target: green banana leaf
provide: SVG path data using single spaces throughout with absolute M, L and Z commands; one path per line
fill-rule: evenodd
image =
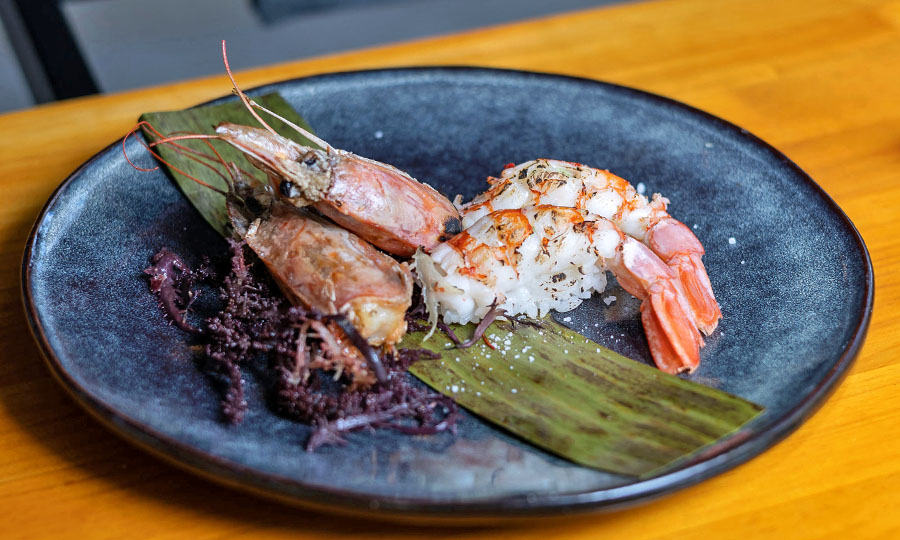
M 403 338 L 402 347 L 425 348 L 442 354 L 442 359 L 415 363 L 409 371 L 435 389 L 454 398 L 463 407 L 543 449 L 583 465 L 621 474 L 647 477 L 689 459 L 705 447 L 737 431 L 762 411 L 761 407 L 733 395 L 674 376 L 617 354 L 548 319 L 541 320 L 541 328 L 519 325 L 513 330 L 509 322 L 496 322 L 487 332 L 499 350 L 491 350 L 481 342 L 468 349 L 449 349 L 439 333 L 423 343 L 424 332 L 412 333 Z M 146 113 L 141 117 L 163 133 L 214 133 L 214 126 L 223 121 L 258 125 L 239 101 L 178 111 Z M 227 220 L 223 196 L 168 168 L 177 184 L 209 223 L 224 236 Z M 164 144 L 156 148 L 166 161 L 197 178 L 225 190 L 226 184 L 217 174 Z M 294 123 L 310 129 L 303 119 L 276 93 L 255 100 Z M 224 160 L 261 179 L 265 178 L 240 153 L 217 140 L 213 143 Z M 313 145 L 284 123 L 273 119 L 270 123 L 279 133 L 304 145 Z M 209 153 L 209 147 L 201 140 L 179 142 L 200 152 Z M 453 327 L 464 340 L 474 332 L 474 325 Z
M 468 349 L 449 348 L 449 342 L 439 332 L 423 343 L 424 331 L 407 335 L 401 344 L 406 347 L 422 347 L 442 354 L 441 360 L 414 363 L 409 371 L 435 389 L 454 398 L 459 405 L 540 447 L 582 465 L 622 474 L 647 477 L 681 462 L 707 446 L 736 431 L 762 411 L 762 407 L 728 393 L 661 372 L 654 367 L 626 358 L 547 318 L 537 327 L 496 321 L 485 334 L 496 350 L 480 341 Z M 463 341 L 473 334 L 475 325 L 450 326 Z

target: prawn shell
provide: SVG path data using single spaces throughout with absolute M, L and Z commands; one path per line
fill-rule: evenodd
M 327 314 L 344 314 L 361 334 L 373 345 L 391 345 L 399 342 L 406 330 L 405 313 L 410 306 L 413 280 L 407 266 L 380 252 L 354 234 L 304 212 L 280 204 L 274 206 L 270 217 L 254 221 L 244 239 L 264 263 L 284 293 L 293 303 L 316 309 Z
M 226 142 L 242 152 L 252 164 L 267 174 L 282 202 L 300 208 L 312 205 L 322 214 L 380 248 L 395 255 L 410 258 L 419 246 L 429 251 L 462 230 L 461 217 L 456 207 L 436 190 L 394 167 L 341 150 L 333 149 L 326 151 L 300 145 L 290 140 L 262 129 L 222 122 L 216 129 L 217 134 Z
M 404 257 L 411 257 L 420 246 L 428 252 L 441 242 L 449 239 L 462 230 L 459 213 L 452 203 L 437 191 L 393 167 L 348 153 L 339 152 L 330 158 L 332 183 L 325 197 L 314 205 L 317 210 L 343 227 L 352 231 L 387 252 Z

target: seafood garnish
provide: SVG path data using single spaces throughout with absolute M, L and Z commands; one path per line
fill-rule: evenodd
M 704 247 L 689 228 L 669 215 L 666 210 L 668 200 L 656 193 L 649 201 L 627 181 L 607 171 L 593 168 L 577 163 L 545 159 L 537 159 L 504 169 L 499 178 L 489 177 L 490 189 L 462 207 L 463 226 L 468 227 L 492 211 L 544 204 L 584 209 L 597 216 L 611 220 L 625 233 L 643 242 L 677 273 L 699 329 L 707 335 L 714 331 L 721 316 L 706 270 L 701 259 L 704 253 Z
M 575 308 L 594 291 L 602 291 L 606 285 L 604 270 L 612 271 L 623 288 L 643 301 L 641 307 L 642 321 L 654 361 L 660 369 L 669 373 L 694 370 L 699 364 L 699 349 L 703 343 L 677 274 L 646 246 L 623 232 L 611 221 L 594 215 L 586 210 L 557 206 L 540 205 L 515 209 L 499 210 L 486 214 L 453 239 L 438 246 L 429 255 L 420 249 L 414 257 L 417 277 L 420 282 L 432 326 L 442 315 L 444 322 L 465 323 L 483 318 L 496 306 L 510 315 L 523 313 L 530 317 L 541 316 L 552 309 L 564 312 Z

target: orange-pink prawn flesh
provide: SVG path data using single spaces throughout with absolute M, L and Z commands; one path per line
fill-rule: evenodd
M 598 216 L 611 220 L 627 234 L 642 241 L 666 262 L 678 275 L 698 328 L 707 335 L 715 330 L 721 315 L 702 257 L 705 253 L 702 245 L 690 229 L 669 215 L 666 208 L 668 200 L 657 194 L 649 200 L 637 191 L 628 181 L 609 172 L 577 163 L 546 159 L 540 159 L 505 168 L 499 178 L 488 178 L 490 189 L 462 207 L 463 226 L 466 227 L 489 211 L 541 204 L 549 204 L 584 209 Z
M 703 341 L 692 316 L 691 310 L 676 273 L 646 246 L 632 238 L 623 235 L 623 241 L 615 259 L 608 262 L 620 285 L 633 295 L 643 300 L 641 307 L 642 322 L 654 362 L 661 370 L 672 374 L 696 369 L 699 364 L 699 348 L 703 346 Z
M 703 342 L 677 274 L 644 244 L 625 234 L 612 222 L 581 209 L 543 205 L 516 209 L 496 210 L 483 216 L 459 235 L 437 247 L 431 254 L 420 252 L 415 255 L 417 273 L 429 311 L 434 319 L 440 314 L 446 323 L 480 320 L 493 305 L 503 309 L 510 315 L 523 313 L 539 317 L 549 309 L 565 311 L 574 308 L 593 291 L 602 291 L 606 280 L 597 278 L 593 272 L 605 269 L 612 271 L 622 287 L 642 301 L 641 316 L 652 357 L 659 368 L 668 373 L 692 371 L 699 365 L 699 350 Z M 530 314 L 541 292 L 549 294 L 557 304 L 549 304 Z M 562 286 L 571 287 L 567 293 Z
M 714 331 L 721 316 L 721 311 L 715 299 L 710 281 L 701 258 L 706 253 L 701 243 L 686 225 L 670 217 L 663 217 L 649 228 L 645 242 L 664 262 L 678 274 L 694 314 L 699 329 L 708 335 Z

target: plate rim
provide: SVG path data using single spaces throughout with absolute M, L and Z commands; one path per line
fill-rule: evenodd
M 827 192 L 808 174 L 775 147 L 739 126 L 705 111 L 665 96 L 626 86 L 588 78 L 545 72 L 472 66 L 414 66 L 330 72 L 276 81 L 248 89 L 247 94 L 263 93 L 288 85 L 320 80 L 395 74 L 437 74 L 480 73 L 486 75 L 534 77 L 571 83 L 595 85 L 678 109 L 745 139 L 778 159 L 824 200 L 849 231 L 865 263 L 865 306 L 857 318 L 852 337 L 833 366 L 797 405 L 752 434 L 743 430 L 714 445 L 685 465 L 662 475 L 620 486 L 593 490 L 535 495 L 503 495 L 472 501 L 363 494 L 345 489 L 309 485 L 292 478 L 260 471 L 181 442 L 122 414 L 103 403 L 71 376 L 57 357 L 45 333 L 32 292 L 31 263 L 39 231 L 59 196 L 89 167 L 123 142 L 123 137 L 107 145 L 73 171 L 52 193 L 38 214 L 28 236 L 22 260 L 20 286 L 28 326 L 52 375 L 83 409 L 120 437 L 157 457 L 208 480 L 291 504 L 314 509 L 385 519 L 421 519 L 451 523 L 466 523 L 475 520 L 557 516 L 564 514 L 613 510 L 649 501 L 700 482 L 743 464 L 779 442 L 795 430 L 821 406 L 847 373 L 860 351 L 869 327 L 874 301 L 874 274 L 871 256 L 858 229 Z M 194 105 L 201 106 L 238 98 L 226 95 Z

